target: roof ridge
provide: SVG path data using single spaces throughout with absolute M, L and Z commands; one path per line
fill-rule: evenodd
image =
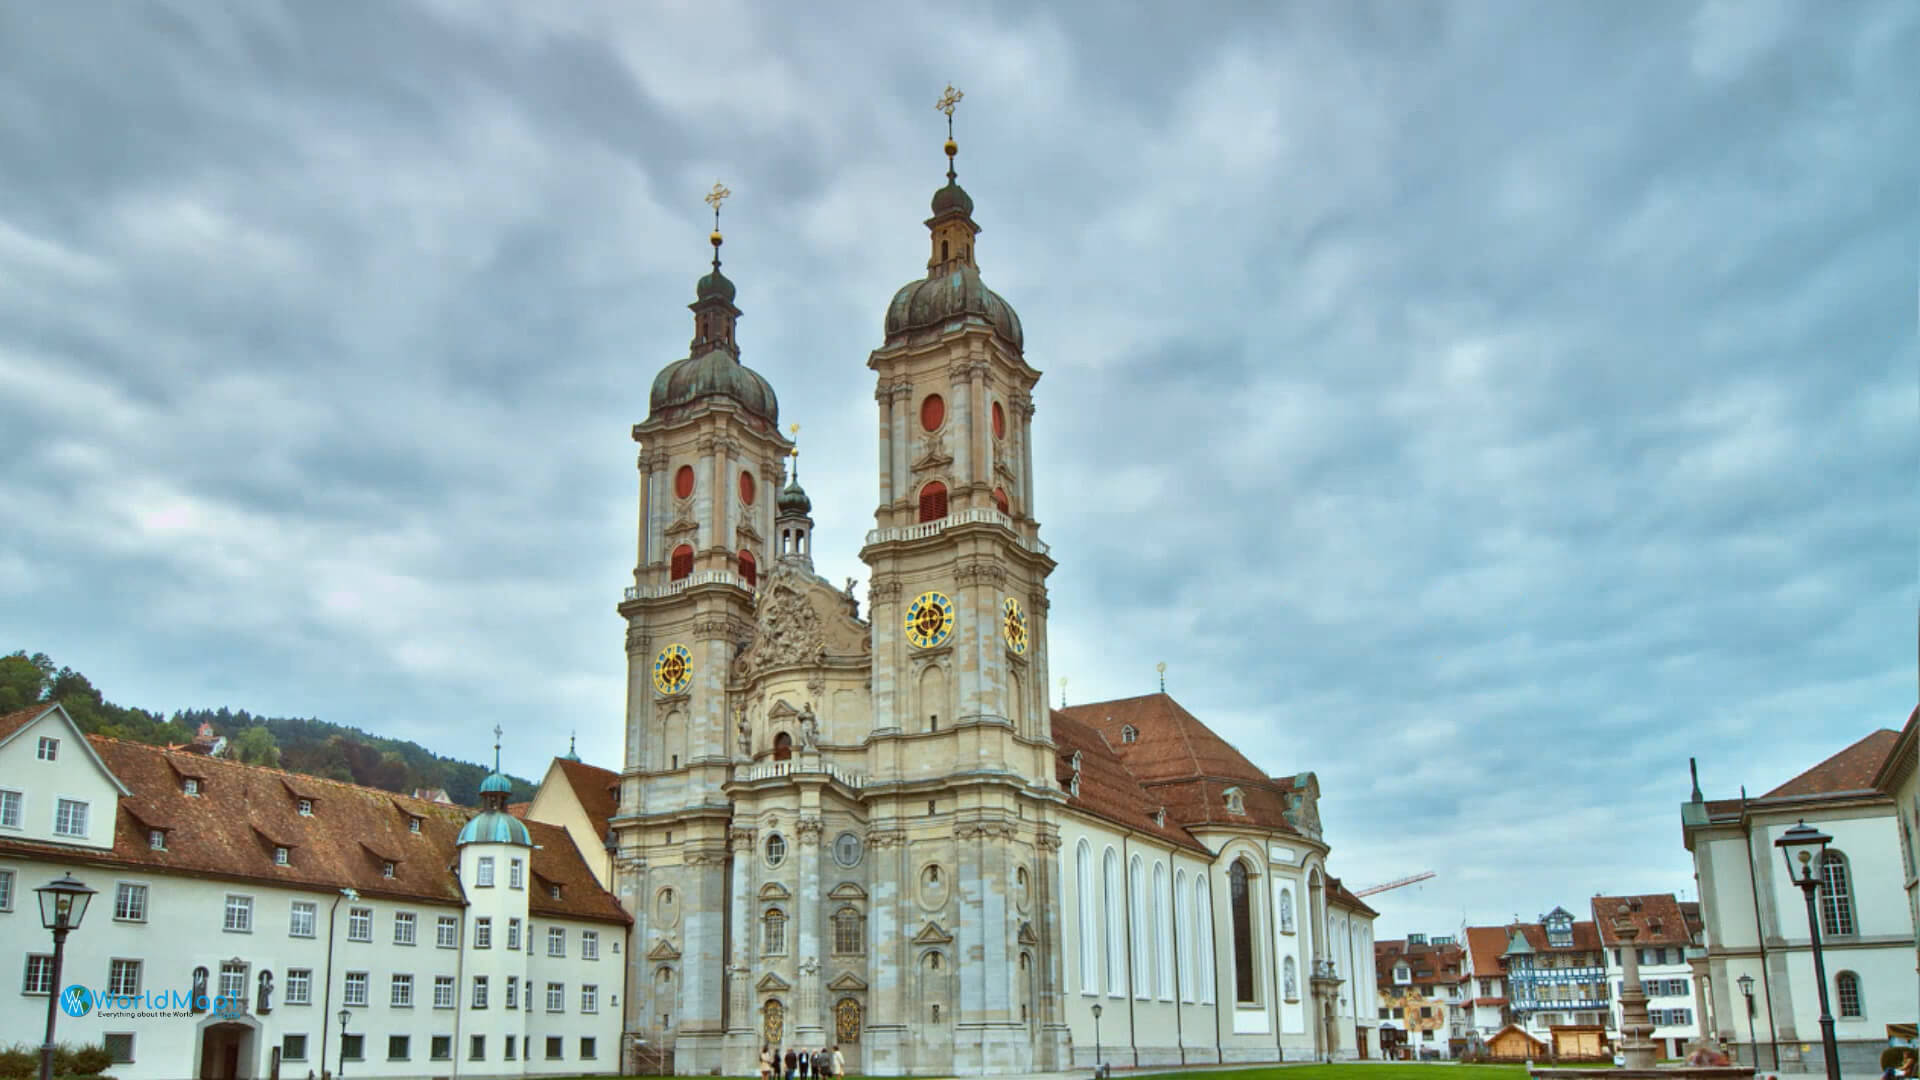
M 383 796 L 431 807 L 447 807 L 466 812 L 477 812 L 474 808 L 451 803 L 442 803 L 371 786 L 310 774 L 297 772 L 276 766 L 268 766 L 177 750 L 164 746 L 98 734 L 87 734 L 89 740 L 115 743 L 157 753 L 163 757 L 174 753 L 236 769 L 251 770 L 284 778 L 290 777 Z

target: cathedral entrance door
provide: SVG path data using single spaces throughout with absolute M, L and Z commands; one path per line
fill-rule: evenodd
M 852 997 L 843 997 L 834 1004 L 834 1042 L 839 1048 L 845 1062 L 847 1073 L 853 1075 L 859 1073 L 861 1060 L 860 1044 L 864 1023 L 864 1011 L 860 1002 Z

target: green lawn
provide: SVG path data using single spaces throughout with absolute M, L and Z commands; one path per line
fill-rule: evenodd
M 1442 1062 L 1422 1063 L 1370 1063 L 1307 1064 L 1242 1068 L 1212 1068 L 1192 1071 L 1116 1070 L 1116 1080 L 1131 1076 L 1163 1078 L 1180 1077 L 1203 1077 L 1207 1080 L 1527 1080 L 1524 1065 L 1461 1065 Z M 846 1080 L 869 1080 L 861 1074 L 852 1074 Z M 604 1080 L 604 1077 L 580 1077 L 571 1080 Z M 1075 1071 L 1091 1076 L 1091 1068 Z

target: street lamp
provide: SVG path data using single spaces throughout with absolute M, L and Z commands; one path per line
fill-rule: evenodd
M 1803 820 L 1784 833 L 1774 844 L 1781 849 L 1787 865 L 1790 879 L 1802 890 L 1807 907 L 1812 955 L 1819 994 L 1822 1043 L 1827 1080 L 1840 1080 L 1834 1021 L 1830 1010 L 1816 900 L 1817 891 L 1823 886 L 1823 865 L 1825 851 L 1832 837 L 1806 825 Z
M 1745 998 L 1746 1012 L 1749 1023 L 1750 1044 L 1752 1048 L 1753 1063 L 1757 1065 L 1758 1056 L 1757 1051 L 1757 1037 L 1754 1026 L 1755 1010 L 1753 994 L 1754 980 L 1751 974 L 1743 974 L 1736 981 L 1739 989 Z
M 1100 1033 L 1100 1019 L 1104 1010 L 1098 1002 L 1091 1006 L 1091 1012 L 1095 1023 L 1096 1033 L 1096 1077 L 1103 1076 L 1102 1055 Z
M 63 961 L 64 942 L 68 933 L 79 927 L 95 890 L 74 879 L 69 872 L 58 880 L 37 889 L 43 926 L 52 932 L 54 947 L 49 976 L 49 994 L 45 1038 L 41 1052 L 40 1080 L 52 1080 L 55 1045 L 55 1028 L 58 1009 L 63 995 L 60 983 Z
M 336 1076 L 344 1078 L 344 1066 L 346 1058 L 346 1041 L 348 1024 L 352 1014 L 347 1008 L 341 1008 L 336 1015 L 341 1027 L 340 1059 Z

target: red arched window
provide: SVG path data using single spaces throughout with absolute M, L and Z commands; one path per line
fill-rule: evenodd
M 739 478 L 739 492 L 741 500 L 744 504 L 751 505 L 755 502 L 756 486 L 752 473 L 748 471 L 742 471 Z
M 739 572 L 748 587 L 753 589 L 757 584 L 757 563 L 750 551 L 742 550 L 738 555 Z
M 693 468 L 689 465 L 683 465 L 676 472 L 674 486 L 676 497 L 684 499 L 690 497 L 693 493 L 695 482 L 695 474 Z
M 675 548 L 671 554 L 670 567 L 670 580 L 676 581 L 686 578 L 692 573 L 694 561 L 694 551 L 691 545 L 683 544 Z
M 1001 404 L 997 401 L 992 404 L 991 414 L 993 435 L 996 440 L 1005 438 L 1005 414 Z
M 945 414 L 944 399 L 938 394 L 930 394 L 923 400 L 920 412 L 920 418 L 924 430 L 931 432 L 939 429 L 944 422 Z
M 943 519 L 948 513 L 948 496 L 946 486 L 937 480 L 925 485 L 920 491 L 918 521 L 929 522 Z
M 781 761 L 790 759 L 792 754 L 792 739 L 786 732 L 780 732 L 775 738 L 773 746 L 774 750 L 774 760 Z
M 995 488 L 992 497 L 997 508 L 1004 514 L 1011 516 L 1010 501 L 1003 488 Z

